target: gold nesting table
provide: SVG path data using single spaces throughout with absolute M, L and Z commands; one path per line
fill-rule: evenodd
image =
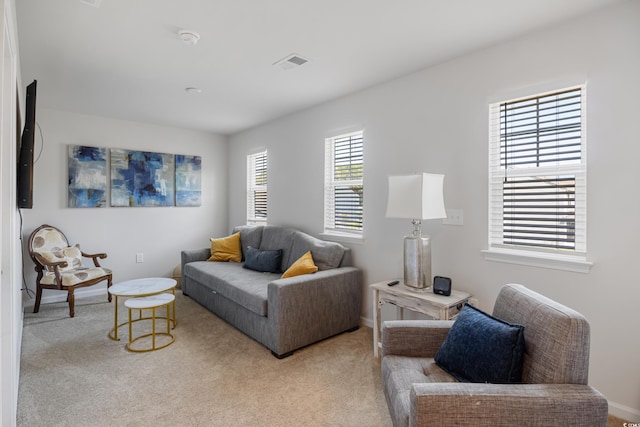
M 170 314 L 171 308 L 171 304 L 175 302 L 175 295 L 167 293 L 160 293 L 154 295 L 142 297 L 136 297 L 126 300 L 124 304 L 128 311 L 129 342 L 126 346 L 127 350 L 134 352 L 145 352 L 152 351 L 166 347 L 174 342 L 175 338 L 171 332 L 171 319 Z M 133 333 L 133 322 L 140 320 L 144 320 L 148 318 L 133 319 L 132 310 L 151 310 L 151 333 L 142 334 L 134 338 Z M 166 307 L 166 332 L 160 332 L 156 330 L 156 309 Z M 133 343 L 147 337 L 151 338 L 151 347 L 140 347 L 134 348 Z M 162 344 L 158 345 L 156 344 L 158 336 L 165 336 L 169 338 Z
M 118 340 L 118 329 L 124 325 L 129 325 L 129 343 L 126 348 L 133 351 L 149 351 L 165 347 L 173 342 L 175 338 L 170 332 L 170 325 L 174 328 L 177 324 L 175 302 L 175 292 L 176 280 L 169 278 L 155 277 L 130 280 L 115 284 L 109 288 L 109 293 L 115 297 L 114 304 L 114 325 L 107 335 L 113 340 Z M 153 333 L 132 339 L 131 324 L 142 320 L 151 320 Z M 130 348 L 132 342 L 145 336 L 152 336 L 153 346 L 147 350 L 134 350 Z M 131 298 L 125 301 L 129 314 L 129 320 L 118 324 L 118 305 L 119 297 Z M 170 335 L 170 343 L 159 347 L 155 348 L 155 335 L 166 335 Z M 167 333 L 159 333 L 155 331 L 156 320 L 167 318 Z M 166 317 L 156 317 L 156 309 L 166 305 Z M 152 309 L 151 316 L 143 317 L 143 309 Z M 139 310 L 138 319 L 132 319 L 132 310 Z

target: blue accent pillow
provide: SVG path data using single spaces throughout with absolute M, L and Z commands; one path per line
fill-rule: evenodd
M 524 326 L 510 324 L 485 313 L 475 307 L 465 304 L 435 357 L 436 364 L 445 370 L 461 382 L 488 383 L 503 384 L 521 382 L 523 360 L 525 348 L 524 335 Z
M 283 252 L 281 249 L 275 250 L 260 250 L 248 245 L 245 255 L 245 262 L 242 267 L 261 272 L 281 273 L 282 256 Z

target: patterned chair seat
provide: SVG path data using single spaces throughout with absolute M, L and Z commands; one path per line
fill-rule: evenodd
M 110 269 L 99 267 L 82 267 L 61 273 L 62 281 L 62 286 L 73 286 L 86 281 L 112 274 Z M 46 272 L 41 280 L 41 284 L 56 284 L 56 277 L 54 272 Z

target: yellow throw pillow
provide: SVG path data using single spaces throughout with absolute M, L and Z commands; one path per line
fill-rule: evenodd
M 240 232 L 239 232 L 227 237 L 217 239 L 211 238 L 211 255 L 208 261 L 223 261 L 241 262 L 242 258 Z
M 283 273 L 282 278 L 292 277 L 305 274 L 314 273 L 318 271 L 318 267 L 314 263 L 312 256 L 311 251 L 308 251 L 295 262 Z

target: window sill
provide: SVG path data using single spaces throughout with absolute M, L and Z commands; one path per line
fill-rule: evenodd
M 326 231 L 319 234 L 322 239 L 327 240 L 334 241 L 342 243 L 363 244 L 364 239 L 362 235 L 357 235 L 345 233 L 329 232 Z
M 481 250 L 484 256 L 485 260 L 538 267 L 581 273 L 589 273 L 593 263 L 588 261 L 583 257 L 579 256 L 563 255 L 529 252 L 513 250 L 506 250 L 490 249 L 488 250 Z

